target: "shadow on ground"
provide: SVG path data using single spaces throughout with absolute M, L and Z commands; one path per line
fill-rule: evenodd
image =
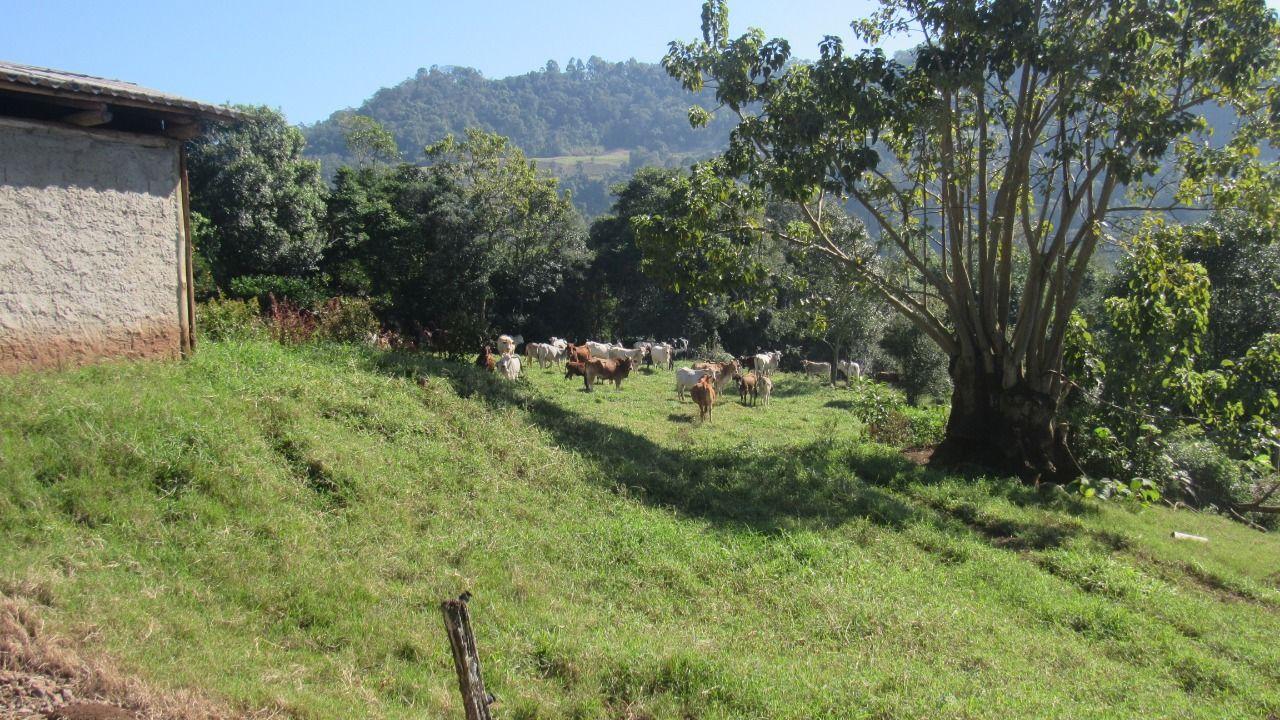
M 561 447 L 591 460 L 599 472 L 598 481 L 611 487 L 625 486 L 629 494 L 649 503 L 715 522 L 747 526 L 764 533 L 806 525 L 836 526 L 861 517 L 884 527 L 900 528 L 929 518 L 960 530 L 966 528 L 995 545 L 1013 550 L 1058 546 L 1081 529 L 1076 523 L 1048 526 L 992 519 L 967 504 L 921 501 L 910 489 L 933 485 L 946 480 L 940 472 L 919 468 L 892 449 L 821 439 L 782 451 L 749 443 L 723 448 L 668 448 L 628 429 L 584 417 L 540 396 L 522 384 L 503 381 L 463 363 L 410 353 L 389 353 L 369 356 L 375 369 L 388 374 L 448 381 L 459 396 L 476 398 L 496 408 L 518 406 Z M 1080 512 L 1084 506 L 1018 483 L 1003 482 L 990 489 L 1018 505 Z M 689 415 L 671 414 L 668 420 L 691 423 Z

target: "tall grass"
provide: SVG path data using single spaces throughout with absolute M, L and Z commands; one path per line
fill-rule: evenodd
M 1093 504 L 997 478 L 944 476 L 912 466 L 892 446 L 878 444 L 860 392 L 781 378 L 771 406 L 751 408 L 725 398 L 711 425 L 698 424 L 692 404 L 676 402 L 669 373 L 640 371 L 616 390 L 582 393 L 581 384 L 535 368 L 515 385 L 429 357 L 326 346 L 285 348 L 266 342 L 206 343 L 192 362 L 123 364 L 0 379 L 0 591 L 34 606 L 51 624 L 159 687 L 194 689 L 232 708 L 302 717 L 462 717 L 437 602 L 467 589 L 496 714 L 502 718 L 1263 717 L 1280 712 L 1280 541 L 1216 517 L 1157 508 Z M 1172 529 L 1210 536 L 1208 545 L 1174 543 Z M 912 416 L 910 427 L 937 424 Z

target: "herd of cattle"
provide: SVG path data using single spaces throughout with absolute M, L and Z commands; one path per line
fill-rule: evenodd
M 545 369 L 563 363 L 566 379 L 582 376 L 586 392 L 593 392 L 595 384 L 612 381 L 617 389 L 633 369 L 642 365 L 675 371 L 675 392 L 682 402 L 687 392 L 699 408 L 700 418 L 710 421 L 715 402 L 731 380 L 735 383 L 743 403 L 769 402 L 773 386 L 772 378 L 783 355 L 778 351 L 763 352 L 723 362 L 702 361 L 675 370 L 676 357 L 689 352 L 688 340 L 681 338 L 666 342 L 638 342 L 631 349 L 618 344 L 589 341 L 579 345 L 554 337 L 547 343 L 525 342 L 521 335 L 501 335 L 496 342 L 498 353 L 494 354 L 494 345 L 485 344 L 476 360 L 476 365 L 514 381 L 520 376 L 523 365 L 516 348 L 523 344 L 524 362 Z M 832 376 L 832 363 L 802 360 L 804 375 L 826 379 Z M 848 378 L 861 376 L 862 368 L 857 362 L 840 361 L 836 368 Z

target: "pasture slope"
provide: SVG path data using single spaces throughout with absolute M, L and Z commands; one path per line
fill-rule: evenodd
M 231 713 L 308 718 L 461 718 L 456 685 L 436 603 L 467 588 L 498 718 L 1267 718 L 1280 712 L 1280 540 L 1210 515 L 1089 502 L 999 479 L 946 477 L 907 464 L 896 449 L 868 441 L 857 390 L 821 388 L 793 376 L 780 379 L 772 407 L 749 409 L 725 397 L 709 427 L 690 422 L 694 406 L 675 402 L 669 372 L 635 374 L 621 389 L 582 393 L 581 383 L 535 368 L 515 386 L 441 360 L 336 347 L 289 348 L 252 342 L 205 344 L 192 362 L 122 364 L 0 379 L 0 592 L 92 656 L 162 691 L 193 692 Z M 1209 536 L 1208 544 L 1174 542 L 1172 529 Z

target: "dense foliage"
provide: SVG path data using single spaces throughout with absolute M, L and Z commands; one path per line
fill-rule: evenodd
M 1256 204 L 1275 188 L 1258 179 L 1252 161 L 1268 128 L 1277 57 L 1277 19 L 1261 0 L 1208 4 L 1193 1 L 1092 3 L 1037 1 L 965 3 L 888 0 L 870 17 L 853 23 L 854 37 L 873 48 L 850 53 L 838 35 L 824 38 L 814 63 L 794 63 L 789 42 L 753 29 L 733 38 L 725 0 L 709 0 L 703 7 L 701 40 L 673 43 L 663 65 L 692 92 L 712 88 L 723 111 L 738 120 L 725 154 L 696 168 L 681 214 L 650 218 L 645 229 L 663 256 L 681 257 L 672 282 L 705 284 L 713 290 L 752 280 L 757 234 L 775 237 L 824 255 L 895 308 L 948 355 L 953 389 L 945 455 L 996 465 L 1031 479 L 1067 480 L 1080 474 L 1056 416 L 1069 387 L 1062 372 L 1064 340 L 1095 254 L 1115 214 L 1148 211 L 1167 204 L 1165 173 L 1175 158 L 1184 172 L 1175 205 L 1211 196 L 1217 203 Z M 911 269 L 905 277 L 832 233 L 823 212 L 849 199 L 872 221 L 881 248 Z M 1224 148 L 1210 144 L 1206 107 L 1230 106 L 1241 119 L 1241 128 Z M 889 58 L 876 45 L 889 36 L 919 38 L 911 63 Z M 783 222 L 761 209 L 771 200 L 798 203 L 805 222 Z M 1021 251 L 1029 260 L 1018 292 L 1015 258 Z M 694 107 L 691 123 L 708 124 L 714 115 Z M 1219 176 L 1231 181 L 1205 187 Z
M 197 234 L 203 256 L 219 284 L 244 274 L 303 274 L 316 270 L 326 245 L 320 226 L 323 218 L 325 189 L 317 162 L 301 157 L 305 142 L 301 131 L 287 123 L 279 112 L 265 107 L 241 107 L 246 119 L 234 125 L 217 125 L 206 134 L 187 144 L 187 159 L 193 211 L 209 221 L 206 230 Z
M 534 156 L 580 155 L 613 148 L 642 149 L 662 154 L 703 153 L 719 150 L 731 125 L 720 121 L 713 133 L 694 132 L 687 123 L 688 95 L 658 65 L 632 61 L 611 63 L 594 56 L 587 61 L 570 60 L 563 70 L 553 60 L 542 70 L 500 79 L 488 79 L 475 69 L 460 67 L 420 69 L 415 76 L 393 87 L 381 89 L 355 111 L 376 120 L 393 135 L 401 153 L 410 159 L 419 157 L 423 148 L 451 134 L 462 135 L 468 128 L 477 128 L 509 137 L 513 143 Z M 355 159 L 345 140 L 344 126 L 350 113 L 345 111 L 306 129 L 310 154 L 338 166 Z

